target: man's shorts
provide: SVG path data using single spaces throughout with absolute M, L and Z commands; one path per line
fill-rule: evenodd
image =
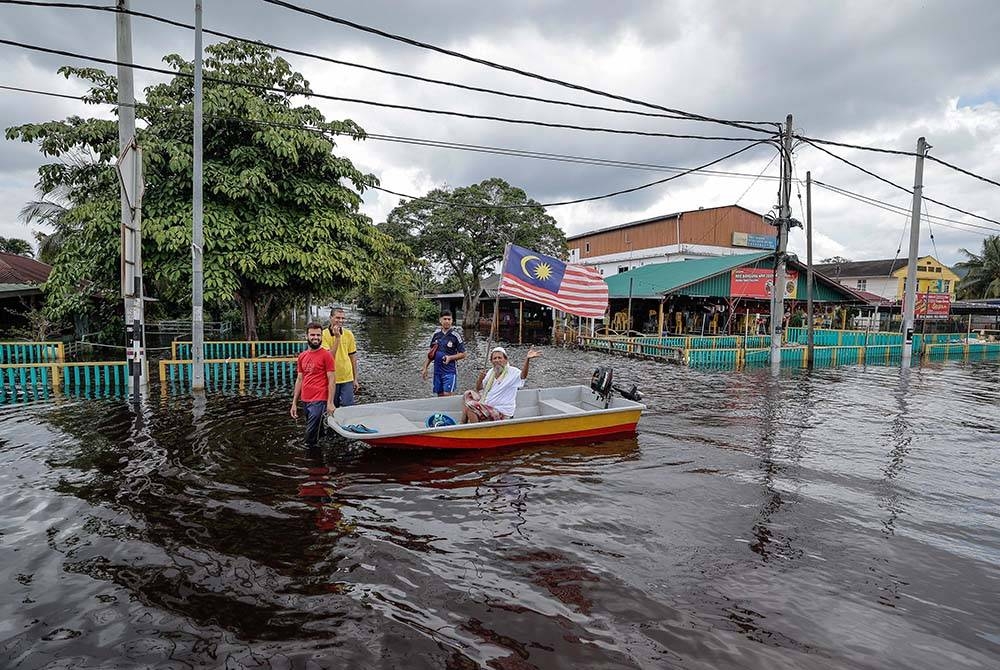
M 457 376 L 456 372 L 435 372 L 433 378 L 433 393 L 439 395 L 443 393 L 455 393 L 457 386 Z

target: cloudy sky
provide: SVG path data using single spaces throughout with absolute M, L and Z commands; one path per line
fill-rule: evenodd
M 793 113 L 795 130 L 805 136 L 913 152 L 919 135 L 926 136 L 934 156 L 1000 182 L 1000 4 L 993 0 L 774 2 L 737 3 L 726 0 L 601 1 L 585 0 L 513 0 L 501 3 L 435 0 L 346 3 L 294 0 L 297 4 L 470 55 L 639 100 L 715 118 L 778 122 Z M 353 118 L 369 133 L 645 164 L 643 168 L 559 162 L 374 140 L 342 143 L 337 149 L 391 190 L 419 195 L 434 187 L 465 185 L 498 175 L 545 203 L 599 195 L 661 179 L 673 173 L 652 166 L 693 167 L 730 153 L 742 144 L 559 129 L 451 117 L 312 99 L 330 118 Z M 620 109 L 644 108 L 485 67 L 362 32 L 256 0 L 204 0 L 204 27 L 361 64 L 504 91 Z M 744 136 L 751 134 L 721 125 L 570 108 L 459 90 L 286 55 L 318 94 L 580 126 L 700 135 Z M 568 235 L 676 211 L 737 203 L 764 214 L 776 204 L 778 164 L 773 148 L 761 145 L 714 168 L 739 175 L 692 175 L 633 194 L 548 210 Z M 812 193 L 816 259 L 837 255 L 858 259 L 895 257 L 909 217 L 817 187 Z M 68 8 L 17 6 L 0 2 L 0 38 L 110 58 L 116 57 L 113 14 Z M 31 230 L 18 220 L 18 211 L 33 196 L 37 167 L 45 161 L 34 146 L 0 139 L 0 236 L 31 238 Z M 794 154 L 796 174 L 879 201 L 908 212 L 911 197 L 804 144 Z M 984 236 L 1000 227 L 930 203 L 921 231 L 921 250 L 949 263 L 962 259 L 958 248 L 979 249 Z M 1000 188 L 928 161 L 924 178 L 925 196 L 1000 221 Z M 0 44 L 1 85 L 80 94 L 84 88 L 55 74 L 59 65 L 88 63 Z M 83 115 L 108 115 L 107 108 L 0 89 L 0 126 Z M 156 66 L 167 52 L 193 57 L 193 33 L 134 17 L 133 34 L 136 63 Z M 908 189 L 914 182 L 914 158 L 828 147 L 832 151 Z M 192 23 L 194 0 L 132 0 L 133 9 Z M 381 222 L 399 199 L 374 191 L 365 193 L 364 212 Z M 790 239 L 791 250 L 804 256 L 804 233 L 797 228 Z M 137 73 L 137 97 L 142 100 L 142 89 L 162 77 Z M 793 215 L 804 220 L 798 199 L 804 185 L 793 193 Z

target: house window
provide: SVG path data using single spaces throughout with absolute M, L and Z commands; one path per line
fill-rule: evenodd
M 856 290 L 867 291 L 867 279 L 859 279 L 856 283 Z
M 618 273 L 623 273 L 628 271 L 629 270 L 629 266 L 619 266 L 618 269 Z
M 944 292 L 950 292 L 951 281 L 949 280 L 944 280 L 943 283 Z
M 586 243 L 585 244 L 585 252 L 588 253 L 590 252 L 590 243 L 588 242 Z
M 942 272 L 942 268 L 940 267 L 935 267 L 933 272 L 940 273 Z

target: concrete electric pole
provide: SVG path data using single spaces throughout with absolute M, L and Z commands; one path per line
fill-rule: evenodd
M 917 259 L 919 252 L 919 235 L 922 195 L 922 184 L 924 157 L 929 148 L 924 137 L 920 137 L 917 142 L 917 149 L 910 229 L 909 252 L 905 285 L 904 289 L 903 318 L 902 328 L 904 341 L 902 350 L 901 367 L 908 368 L 911 362 L 915 312 Z
M 192 391 L 203 391 L 205 386 L 204 361 L 203 273 L 203 69 L 202 46 L 202 0 L 195 0 L 195 49 L 194 72 L 193 147 L 193 175 L 192 179 L 193 197 L 192 241 Z
M 779 202 L 779 216 L 775 223 L 777 227 L 777 242 L 775 256 L 775 267 L 772 281 L 770 319 L 770 359 L 772 370 L 780 369 L 781 359 L 781 340 L 783 331 L 784 301 L 786 278 L 786 255 L 789 229 L 791 224 L 791 209 L 790 204 L 792 168 L 791 157 L 793 116 L 788 114 L 782 140 L 782 172 Z
M 136 140 L 134 85 L 132 61 L 131 20 L 128 0 L 117 0 L 116 36 L 118 68 L 118 122 L 120 154 L 117 167 L 120 178 L 121 192 L 122 286 L 126 329 L 126 349 L 132 383 L 130 393 L 132 401 L 137 405 L 140 398 L 148 389 L 148 371 L 145 347 L 143 291 L 141 250 L 141 203 L 144 187 L 142 172 L 142 152 Z

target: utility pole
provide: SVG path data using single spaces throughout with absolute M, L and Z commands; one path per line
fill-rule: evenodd
M 813 291 L 814 279 L 812 237 L 811 183 L 811 171 L 806 171 L 806 230 L 807 254 L 807 369 L 813 369 L 814 343 L 814 314 Z
M 193 148 L 193 173 L 192 266 L 192 391 L 203 391 L 205 387 L 204 360 L 203 274 L 203 100 L 202 27 L 202 0 L 195 0 L 195 50 L 194 73 Z
M 903 308 L 903 344 L 901 362 L 901 368 L 909 368 L 911 360 L 915 310 L 917 259 L 919 251 L 919 233 L 922 193 L 922 185 L 924 156 L 929 148 L 924 137 L 919 137 L 917 143 L 915 173 L 910 228 L 909 250 Z
M 141 202 L 143 187 L 141 150 L 136 142 L 134 85 L 132 61 L 131 19 L 128 0 L 117 0 L 116 29 L 116 42 L 118 66 L 118 124 L 120 153 L 117 166 L 121 189 L 122 291 L 124 301 L 124 318 L 126 326 L 126 348 L 130 376 L 132 381 L 130 395 L 134 404 L 138 405 L 141 397 L 148 389 L 148 372 L 145 348 L 143 291 L 141 253 Z
M 786 254 L 789 228 L 791 224 L 791 209 L 790 205 L 792 165 L 791 161 L 793 116 L 789 114 L 786 118 L 786 125 L 782 141 L 782 173 L 779 203 L 779 216 L 775 223 L 778 229 L 774 273 L 772 283 L 770 319 L 770 359 L 772 370 L 780 370 L 781 358 L 781 341 L 783 329 L 784 301 L 786 278 Z

